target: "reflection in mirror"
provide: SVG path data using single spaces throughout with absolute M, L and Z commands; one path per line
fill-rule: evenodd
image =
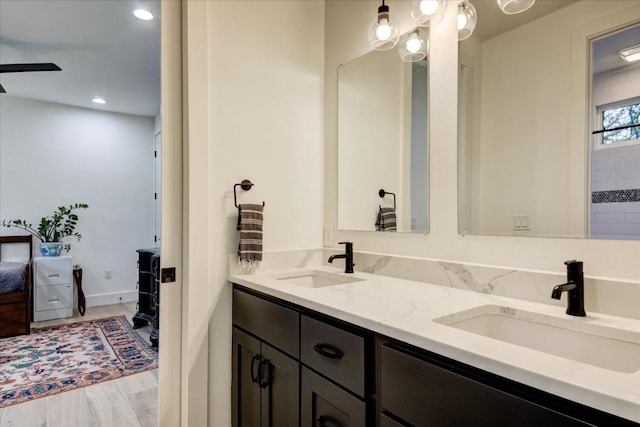
M 640 25 L 636 25 L 607 35 L 592 41 L 591 121 L 590 129 L 594 129 L 591 148 L 591 217 L 590 238 L 626 239 L 640 239 Z
M 463 234 L 508 235 L 551 237 L 587 237 L 626 238 L 622 235 L 596 235 L 595 222 L 605 218 L 593 216 L 600 207 L 592 203 L 592 179 L 603 177 L 591 165 L 592 131 L 598 129 L 598 124 L 590 120 L 589 84 L 591 77 L 588 52 L 591 40 L 640 22 L 640 7 L 637 2 L 611 0 L 606 2 L 582 1 L 536 2 L 532 8 L 515 17 L 522 21 L 511 21 L 514 17 L 501 14 L 493 1 L 471 0 L 478 10 L 478 24 L 473 36 L 459 44 L 459 130 L 458 134 L 459 176 L 459 231 Z M 621 213 L 619 204 L 607 213 Z M 609 174 L 632 173 L 608 170 Z M 620 221 L 620 214 L 609 218 Z M 640 214 L 628 218 L 638 220 Z
M 426 61 L 411 63 L 403 62 L 395 51 L 372 51 L 338 68 L 338 228 L 342 230 L 420 232 L 428 232 L 428 148 L 427 99 L 428 67 Z

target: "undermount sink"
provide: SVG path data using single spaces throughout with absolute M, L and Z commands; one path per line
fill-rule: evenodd
M 455 328 L 505 342 L 587 364 L 623 373 L 633 373 L 640 370 L 640 333 L 586 322 L 584 318 L 559 318 L 538 313 L 495 305 L 485 305 L 473 309 L 445 316 L 433 321 Z
M 276 275 L 271 276 L 279 280 L 291 283 L 302 287 L 311 288 L 318 288 L 362 281 L 364 279 L 354 278 L 341 274 L 318 270 L 307 270 L 305 271 L 300 271 L 276 274 Z

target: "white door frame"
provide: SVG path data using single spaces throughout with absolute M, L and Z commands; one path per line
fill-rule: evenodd
M 176 267 L 176 281 L 172 283 L 161 283 L 160 318 L 158 408 L 158 426 L 178 427 L 184 418 L 183 391 L 181 387 L 182 363 L 182 293 L 183 289 L 182 274 L 182 225 L 183 221 L 182 150 L 182 1 L 161 0 L 161 129 L 163 149 L 161 169 L 161 211 L 162 223 L 161 268 Z

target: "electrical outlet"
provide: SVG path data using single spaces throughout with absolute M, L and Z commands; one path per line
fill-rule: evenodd
M 104 275 L 105 279 L 112 279 L 112 270 L 110 269 L 105 269 Z
M 328 247 L 333 247 L 334 243 L 334 241 L 333 224 L 325 224 L 323 230 L 323 246 Z
M 528 231 L 529 229 L 529 215 L 527 214 L 523 214 L 521 215 L 514 215 L 513 218 L 513 230 L 516 231 Z

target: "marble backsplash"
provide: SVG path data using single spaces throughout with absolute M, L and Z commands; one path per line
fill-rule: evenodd
M 469 290 L 476 292 L 503 296 L 559 306 L 566 306 L 566 295 L 559 301 L 551 298 L 551 291 L 555 285 L 566 282 L 565 274 L 462 263 L 422 258 L 361 252 L 354 252 L 355 270 L 363 272 Z M 585 277 L 585 308 L 587 312 L 591 311 L 636 319 L 640 319 L 640 282 L 632 282 L 590 277 Z M 265 271 L 307 267 L 321 265 L 328 265 L 327 260 L 330 255 L 340 253 L 340 251 L 331 249 L 308 249 L 265 253 L 259 271 Z M 243 274 L 234 253 L 230 258 L 230 274 Z M 336 260 L 332 266 L 343 267 L 344 260 Z

